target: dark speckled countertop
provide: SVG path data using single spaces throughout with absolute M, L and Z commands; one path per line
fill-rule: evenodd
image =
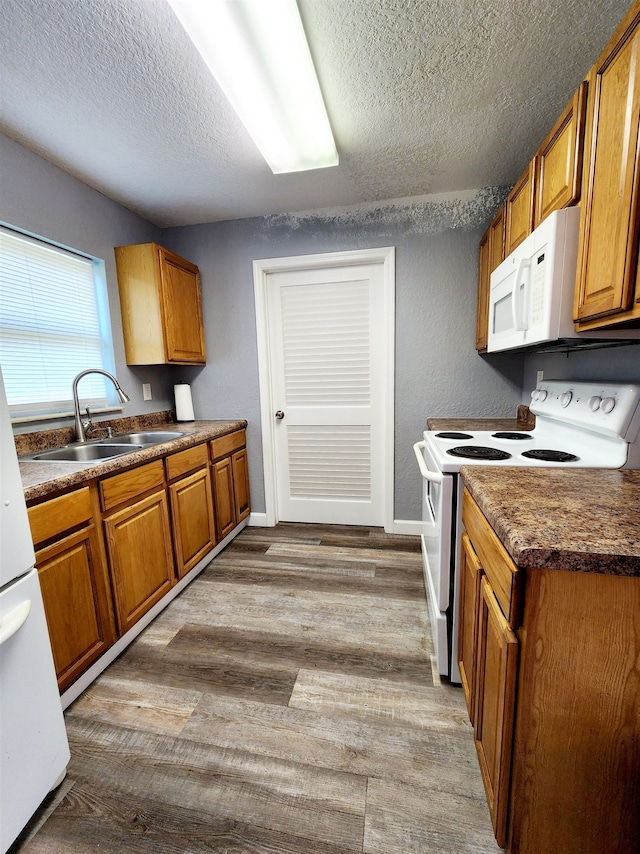
M 516 564 L 524 568 L 541 568 L 596 572 L 640 577 L 640 471 L 622 470 L 462 466 L 461 472 L 464 483 Z
M 98 462 L 27 461 L 20 459 L 20 472 L 27 502 L 44 498 L 48 495 L 64 491 L 91 481 L 108 474 L 112 474 L 187 448 L 247 426 L 246 420 L 211 420 L 175 423 L 163 421 L 159 423 L 139 425 L 128 424 L 121 430 L 143 429 L 150 432 L 171 430 L 181 432 L 183 436 L 168 442 L 142 449 L 137 449 L 131 453 Z M 33 452 L 58 444 L 53 442 L 34 448 L 27 448 L 25 437 L 16 437 L 19 453 Z M 43 434 L 29 434 L 34 437 Z

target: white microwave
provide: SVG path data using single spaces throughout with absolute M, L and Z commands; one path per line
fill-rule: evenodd
M 570 207 L 551 213 L 490 275 L 488 353 L 560 341 L 570 345 L 595 339 L 637 339 L 640 335 L 639 330 L 601 330 L 579 333 L 574 330 L 573 310 L 580 212 L 579 207 Z

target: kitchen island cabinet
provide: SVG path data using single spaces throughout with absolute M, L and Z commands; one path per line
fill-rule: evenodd
M 99 530 L 99 517 L 96 525 L 89 487 L 84 487 L 29 508 L 28 513 L 36 555 L 36 561 L 59 688 L 62 692 L 112 645 L 116 637 L 116 633 L 109 581 Z
M 640 496 L 640 472 L 580 470 L 462 467 L 466 487 L 463 508 L 465 530 L 459 652 L 480 766 L 497 840 L 511 854 L 547 854 L 550 850 L 569 854 L 632 854 L 640 839 L 640 778 L 640 686 L 637 665 L 640 655 L 640 522 L 637 511 Z
M 638 247 L 640 223 L 640 2 L 636 1 L 591 70 L 589 78 L 589 100 L 585 146 L 585 166 L 583 182 L 577 279 L 574 317 L 578 329 L 597 329 L 624 322 L 640 323 L 640 279 L 638 275 Z
M 195 265 L 155 243 L 115 247 L 115 253 L 122 315 L 126 360 L 128 365 L 167 364 L 206 364 L 206 359 L 199 270 Z

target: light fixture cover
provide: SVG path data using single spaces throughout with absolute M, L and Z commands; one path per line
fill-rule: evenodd
M 274 173 L 295 172 L 338 165 L 338 155 L 298 8 L 295 0 L 167 0 Z

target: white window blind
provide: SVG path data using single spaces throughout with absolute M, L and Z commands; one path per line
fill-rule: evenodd
M 72 408 L 72 383 L 75 376 L 84 369 L 97 367 L 113 371 L 113 357 L 106 294 L 100 292 L 104 285 L 103 262 L 83 256 L 4 228 L 0 228 L 0 357 L 9 406 L 13 416 L 30 417 L 65 414 Z M 104 378 L 99 375 L 89 375 L 81 381 L 82 404 L 98 408 L 112 404 Z

